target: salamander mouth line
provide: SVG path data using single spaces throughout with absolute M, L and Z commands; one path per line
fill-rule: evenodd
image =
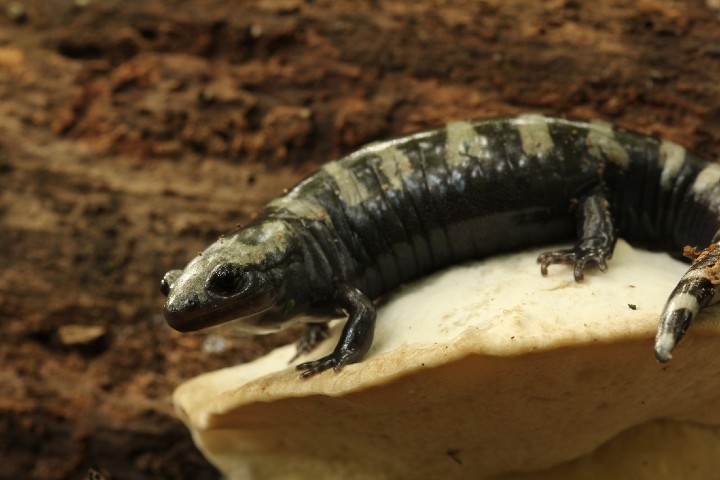
M 276 332 L 283 329 L 285 325 L 270 325 L 266 327 L 260 326 L 256 326 L 258 323 L 251 320 L 255 318 L 260 319 L 272 308 L 270 307 L 254 314 L 229 319 L 192 331 L 192 333 L 205 334 L 215 334 L 226 335 L 234 337 L 249 336 L 253 336 L 259 334 Z
M 215 327 L 220 324 L 231 322 L 237 324 L 241 322 L 253 325 L 246 320 L 260 317 L 267 312 L 272 309 L 272 305 L 254 313 L 247 315 L 238 316 L 233 312 L 236 312 L 236 305 L 232 303 L 228 303 L 225 305 L 219 306 L 209 306 L 191 313 L 185 312 L 176 316 L 171 313 L 166 311 L 166 318 L 169 325 L 176 330 L 183 332 L 198 332 Z

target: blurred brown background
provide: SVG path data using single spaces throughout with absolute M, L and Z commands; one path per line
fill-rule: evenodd
M 91 466 L 120 479 L 215 479 L 219 475 L 203 460 L 171 409 L 170 392 L 184 379 L 205 371 L 252 359 L 297 335 L 293 331 L 269 337 L 230 340 L 221 354 L 202 350 L 203 337 L 174 334 L 162 321 L 159 279 L 167 269 L 180 267 L 220 234 L 249 219 L 263 204 L 321 164 L 370 141 L 453 120 L 535 111 L 610 120 L 621 126 L 674 140 L 712 159 L 720 152 L 720 1 L 616 0 L 589 3 L 580 0 L 394 1 L 270 0 L 263 1 L 175 0 L 0 0 L 0 478 L 82 478 Z

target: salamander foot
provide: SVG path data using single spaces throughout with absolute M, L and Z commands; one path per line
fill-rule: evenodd
M 302 363 L 296 366 L 296 370 L 304 370 L 300 377 L 303 378 L 308 378 L 331 368 L 337 372 L 341 370 L 343 366 L 353 362 L 352 358 L 348 355 L 345 355 L 341 352 L 334 351 L 334 352 L 317 360 Z
M 542 275 L 547 275 L 548 271 L 548 266 L 552 264 L 565 264 L 574 265 L 574 278 L 577 283 L 584 279 L 584 270 L 590 264 L 596 264 L 601 271 L 606 271 L 607 267 L 607 260 L 611 258 L 612 254 L 608 249 L 599 247 L 584 247 L 577 244 L 574 248 L 555 251 L 545 252 L 538 256 L 537 262 L 541 264 L 541 271 Z

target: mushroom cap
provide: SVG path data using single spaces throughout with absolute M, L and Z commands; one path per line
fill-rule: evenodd
M 491 258 L 454 267 L 402 287 L 380 301 L 375 342 L 364 361 L 302 381 L 289 362 L 296 350 L 289 344 L 253 362 L 202 375 L 181 385 L 174 394 L 175 407 L 204 454 L 230 479 L 332 479 L 341 477 L 364 479 L 473 478 L 507 475 L 517 479 L 564 478 L 606 478 L 610 468 L 623 472 L 673 479 L 690 463 L 710 472 L 720 467 L 720 430 L 711 430 L 719 424 L 720 372 L 720 307 L 706 309 L 678 347 L 670 364 L 657 364 L 652 347 L 659 314 L 668 295 L 688 266 L 664 254 L 637 250 L 620 240 L 607 272 L 589 271 L 583 283 L 575 283 L 569 268 L 557 265 L 543 278 L 534 260 L 541 249 Z M 297 363 L 322 356 L 334 348 L 342 323 L 333 325 L 330 338 Z

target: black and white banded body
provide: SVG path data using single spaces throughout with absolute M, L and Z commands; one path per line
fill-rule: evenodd
M 346 312 L 349 318 L 336 349 L 329 356 L 299 365 L 304 377 L 359 361 L 372 343 L 375 315 L 372 299 L 405 282 L 454 263 L 573 237 L 577 231 L 577 243 L 572 249 L 542 254 L 538 259 L 544 274 L 551 263 L 573 264 L 575 280 L 582 280 L 586 265 L 595 264 L 604 271 L 618 234 L 633 243 L 680 253 L 685 246 L 703 249 L 671 295 L 662 316 L 656 342 L 656 357 L 664 362 L 694 316 L 715 297 L 718 280 L 713 272 L 720 260 L 715 246 L 720 228 L 720 165 L 707 163 L 677 144 L 613 128 L 605 122 L 582 122 L 531 114 L 511 118 L 461 122 L 369 145 L 337 161 L 329 163 L 281 197 L 271 202 L 254 223 L 226 235 L 189 263 L 186 269 L 167 272 L 161 286 L 168 297 L 164 312 L 169 325 L 181 331 L 199 330 L 232 321 L 235 328 L 251 333 L 274 331 L 298 321 Z M 319 326 L 302 346 L 308 349 L 323 329 Z

